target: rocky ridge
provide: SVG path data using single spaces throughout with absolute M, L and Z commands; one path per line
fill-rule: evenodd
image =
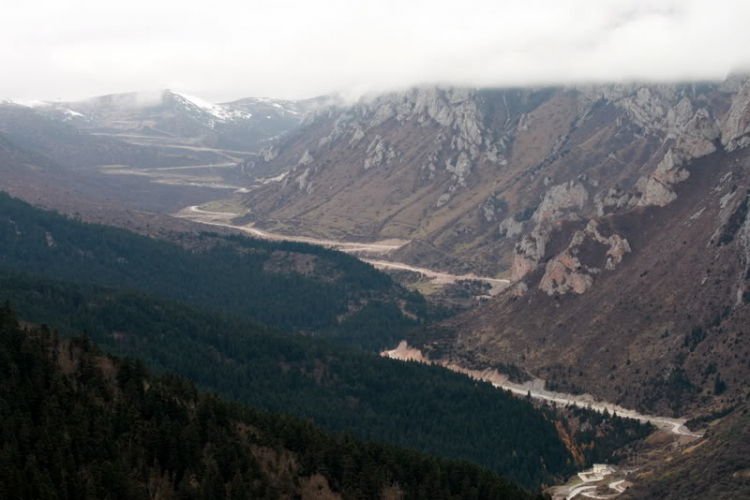
M 258 159 L 247 161 L 246 172 L 259 177 L 273 177 L 288 171 L 285 179 L 248 195 L 247 204 L 258 224 L 271 224 L 277 230 L 304 231 L 314 236 L 337 234 L 354 238 L 396 237 L 414 240 L 397 257 L 414 263 L 453 270 L 507 273 L 517 280 L 536 267 L 555 228 L 563 221 L 575 219 L 588 220 L 636 207 L 665 206 L 676 199 L 675 186 L 687 179 L 686 165 L 721 148 L 730 151 L 748 142 L 750 79 L 735 75 L 723 83 L 699 85 L 604 85 L 565 88 L 492 90 L 425 87 L 363 99 L 355 104 L 324 107 L 308 115 L 299 128 L 271 145 Z

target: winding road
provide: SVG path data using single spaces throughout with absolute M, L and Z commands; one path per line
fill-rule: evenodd
M 619 416 L 650 423 L 659 428 L 680 436 L 702 437 L 702 434 L 691 432 L 685 425 L 686 420 L 667 417 L 642 414 L 634 410 L 625 408 L 618 405 L 597 400 L 591 395 L 575 395 L 544 390 L 544 380 L 537 379 L 521 384 L 511 382 L 507 376 L 502 375 L 495 370 L 469 370 L 452 363 L 444 362 L 435 362 L 425 357 L 420 350 L 409 346 L 406 341 L 402 341 L 394 350 L 382 351 L 381 355 L 395 359 L 404 360 L 414 360 L 432 364 L 437 364 L 449 369 L 463 373 L 477 379 L 492 383 L 495 387 L 510 391 L 515 394 L 525 396 L 529 395 L 535 399 L 552 402 L 563 406 L 572 405 L 590 409 L 602 413 L 606 411 L 611 414 L 615 413 Z
M 238 226 L 230 223 L 237 214 L 204 210 L 195 205 L 178 212 L 177 217 L 187 218 L 195 222 L 240 230 L 259 238 L 275 241 L 284 241 L 299 242 L 322 246 L 349 253 L 353 253 L 385 255 L 407 244 L 408 240 L 393 239 L 374 242 L 349 242 L 325 239 L 318 239 L 309 237 L 284 235 L 265 231 L 249 226 Z M 477 276 L 473 274 L 457 275 L 432 270 L 403 263 L 384 260 L 358 257 L 363 261 L 368 263 L 379 269 L 395 269 L 409 271 L 421 274 L 437 284 L 448 284 L 463 280 L 480 281 L 487 283 L 491 286 L 489 295 L 496 295 L 510 284 L 510 280 Z
M 620 416 L 650 423 L 660 428 L 680 436 L 702 437 L 701 434 L 694 433 L 685 427 L 685 420 L 666 417 L 642 414 L 615 404 L 599 401 L 588 395 L 574 395 L 544 390 L 544 381 L 536 380 L 518 385 L 496 371 L 486 370 L 482 372 L 469 370 L 449 363 L 440 363 L 447 368 L 464 373 L 473 377 L 491 382 L 494 386 L 521 395 L 529 395 L 533 398 L 565 406 L 570 405 L 589 408 L 599 412 L 616 413 Z M 333 248 L 347 252 L 356 252 L 374 254 L 386 254 L 405 245 L 409 241 L 401 240 L 389 240 L 371 243 L 347 242 L 277 234 L 257 229 L 251 226 L 237 226 L 229 222 L 236 214 L 203 210 L 194 205 L 180 212 L 178 216 L 209 225 L 225 227 L 241 230 L 260 238 L 277 241 L 286 241 L 301 242 Z M 378 268 L 399 269 L 420 273 L 442 284 L 465 280 L 476 280 L 488 283 L 498 291 L 508 286 L 510 281 L 502 279 L 476 276 L 471 274 L 465 275 L 454 275 L 391 261 L 360 258 Z M 395 359 L 408 360 L 416 360 L 431 363 L 419 350 L 412 348 L 403 341 L 396 349 L 385 351 L 381 354 Z

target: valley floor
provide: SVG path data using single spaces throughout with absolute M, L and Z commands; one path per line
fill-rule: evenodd
M 176 216 L 204 224 L 215 226 L 237 229 L 259 238 L 275 241 L 285 241 L 306 243 L 331 248 L 358 256 L 362 260 L 379 269 L 388 270 L 399 270 L 413 272 L 425 277 L 435 284 L 444 285 L 464 281 L 474 281 L 486 283 L 490 286 L 488 296 L 494 296 L 511 284 L 509 280 L 500 278 L 477 276 L 473 274 L 457 275 L 420 267 L 416 267 L 405 263 L 389 261 L 384 258 L 389 253 L 400 248 L 409 242 L 405 240 L 386 240 L 374 242 L 354 242 L 340 241 L 328 239 L 324 240 L 309 237 L 286 235 L 264 231 L 249 225 L 239 226 L 232 223 L 232 219 L 237 217 L 237 213 L 206 210 L 198 206 L 190 206 L 180 211 Z M 381 257 L 377 259 L 372 259 L 376 255 Z

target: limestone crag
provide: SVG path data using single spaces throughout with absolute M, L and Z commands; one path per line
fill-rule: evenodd
M 647 177 L 641 177 L 636 185 L 636 189 L 641 195 L 640 199 L 633 199 L 637 205 L 644 206 L 656 205 L 663 206 L 673 201 L 677 196 L 673 189 L 674 185 L 687 179 L 689 175 L 688 171 L 681 167 L 694 159 L 713 153 L 716 149 L 714 143 L 720 136 L 720 130 L 716 121 L 705 108 L 701 108 L 694 112 L 689 99 L 683 98 L 676 106 L 667 112 L 666 129 L 666 139 L 675 141 L 674 147 L 670 148 L 658 164 L 653 174 Z
M 540 205 L 532 216 L 532 220 L 540 224 L 556 221 L 562 219 L 564 215 L 574 214 L 575 210 L 579 210 L 583 208 L 588 200 L 589 195 L 584 185 L 580 182 L 572 179 L 571 181 L 551 187 L 545 194 Z
M 298 162 L 298 164 L 304 166 L 309 164 L 313 162 L 314 160 L 312 156 L 309 151 L 310 150 L 306 150 Z
M 547 190 L 539 206 L 531 217 L 531 223 L 535 223 L 534 229 L 520 239 L 516 246 L 511 273 L 511 280 L 521 280 L 527 273 L 535 268 L 545 254 L 546 246 L 555 223 L 566 218 L 577 218 L 577 211 L 582 210 L 589 198 L 587 189 L 580 181 L 576 180 L 553 186 Z M 514 225 L 510 222 L 504 222 L 507 236 L 508 229 L 515 229 L 513 233 L 518 234 L 519 227 Z
M 621 263 L 625 254 L 632 251 L 627 240 L 616 234 L 605 237 L 600 233 L 598 223 L 594 220 L 590 220 L 585 229 L 575 232 L 566 250 L 553 258 L 547 263 L 545 271 L 538 287 L 549 295 L 562 294 L 570 292 L 581 294 L 585 292 L 593 286 L 595 275 L 602 272 L 602 268 L 608 270 L 614 270 L 617 264 Z M 583 264 L 580 259 L 583 247 L 587 240 L 597 243 L 606 247 L 605 260 L 601 267 Z
M 546 245 L 550 238 L 550 228 L 537 227 L 529 233 L 523 236 L 518 242 L 515 247 L 515 251 L 511 269 L 511 281 L 518 281 L 525 277 L 530 271 L 534 270 L 545 254 L 546 250 Z
M 513 238 L 522 233 L 523 229 L 523 223 L 519 222 L 513 217 L 508 217 L 502 221 L 499 225 L 499 232 L 502 237 Z
M 303 121 L 303 125 L 314 126 L 318 122 L 332 120 L 329 133 L 318 140 L 318 147 L 331 146 L 343 141 L 354 148 L 374 130 L 392 120 L 401 124 L 412 122 L 426 127 L 431 123 L 443 128 L 444 132 L 436 134 L 433 158 L 428 167 L 432 173 L 436 168 L 438 156 L 443 157 L 445 168 L 453 177 L 454 187 L 465 187 L 472 168 L 472 163 L 478 159 L 483 151 L 482 117 L 474 90 L 462 88 L 425 87 L 412 89 L 406 92 L 391 93 L 371 98 L 364 98 L 352 106 L 334 106 L 320 109 L 312 113 Z M 363 165 L 365 170 L 387 163 L 394 158 L 404 154 L 377 132 L 364 149 Z M 488 140 L 486 157 L 495 162 L 507 161 L 503 158 L 504 142 L 494 143 Z M 315 150 L 306 153 L 315 155 Z M 263 153 L 264 158 L 271 154 Z
M 728 79 L 728 86 L 734 89 L 735 93 L 732 102 L 731 107 L 721 128 L 721 140 L 722 144 L 727 150 L 732 151 L 738 148 L 750 146 L 750 77 L 737 77 Z
M 363 167 L 366 170 L 370 168 L 390 163 L 397 155 L 396 151 L 382 139 L 381 135 L 377 135 L 370 144 L 367 149 L 367 156 L 365 159 Z
M 581 294 L 588 290 L 593 284 L 593 277 L 589 274 L 598 271 L 593 268 L 584 268 L 578 259 L 568 251 L 557 256 L 552 260 L 547 263 L 544 275 L 538 287 L 549 295 L 560 294 L 564 294 L 570 291 Z
M 632 198 L 632 195 L 615 185 L 604 193 L 600 192 L 597 193 L 594 198 L 594 203 L 598 216 L 603 216 L 608 210 L 606 209 L 613 209 L 610 211 L 616 211 L 628 207 Z

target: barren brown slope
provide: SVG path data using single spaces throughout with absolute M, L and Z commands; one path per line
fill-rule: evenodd
M 420 88 L 366 100 L 352 106 L 326 108 L 308 117 L 300 128 L 285 136 L 243 167 L 248 175 L 268 178 L 284 173 L 284 180 L 270 183 L 247 196 L 246 202 L 256 222 L 278 232 L 368 240 L 394 237 L 413 240 L 396 257 L 435 268 L 497 274 L 510 272 L 514 248 L 544 220 L 552 224 L 564 219 L 597 215 L 621 204 L 666 204 L 680 162 L 710 153 L 713 142 L 742 134 L 750 82 L 735 76 L 719 85 L 610 85 L 570 88 L 483 90 L 447 88 Z M 530 219 L 547 197 L 547 210 Z M 638 197 L 621 198 L 623 192 L 638 191 Z M 674 163 L 670 168 L 664 163 L 669 154 Z
M 585 221 L 565 221 L 551 230 L 538 266 L 532 267 L 513 287 L 479 310 L 445 322 L 442 327 L 411 339 L 433 358 L 451 359 L 465 366 L 482 367 L 515 364 L 548 381 L 550 387 L 569 392 L 585 391 L 623 405 L 646 411 L 682 415 L 701 407 L 741 400 L 749 396 L 746 380 L 750 372 L 750 282 L 750 220 L 747 216 L 750 188 L 750 150 L 740 149 L 730 153 L 722 150 L 695 161 L 687 168 L 689 178 L 676 186 L 677 199 L 663 207 L 634 207 Z
M 675 451 L 665 464 L 652 474 L 636 478 L 635 485 L 623 496 L 622 500 L 700 500 L 704 499 L 719 500 L 729 500 L 750 498 L 750 455 L 747 451 L 750 447 L 750 408 L 745 404 L 736 409 L 733 413 L 725 417 L 709 431 L 705 440 L 690 447 Z

